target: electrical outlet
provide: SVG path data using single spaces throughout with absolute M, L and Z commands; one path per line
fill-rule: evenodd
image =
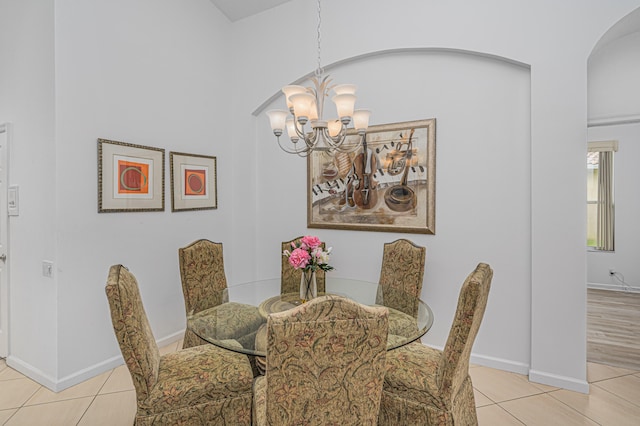
M 42 276 L 51 278 L 53 277 L 53 273 L 54 263 L 51 261 L 43 261 L 42 264 Z

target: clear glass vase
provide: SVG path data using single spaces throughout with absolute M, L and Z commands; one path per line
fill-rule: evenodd
M 300 298 L 303 304 L 304 303 L 316 297 L 317 297 L 316 271 L 312 270 L 303 270 L 302 272 L 300 286 Z

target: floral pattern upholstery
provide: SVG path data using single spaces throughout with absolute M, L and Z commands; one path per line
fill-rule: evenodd
M 246 356 L 209 345 L 195 347 L 161 356 L 153 335 L 143 306 L 135 277 L 123 265 L 115 265 L 110 268 L 106 289 L 114 330 L 124 359 L 131 375 L 136 392 L 137 408 L 135 425 L 191 425 L 216 424 L 250 425 L 251 421 L 252 382 L 253 378 L 251 367 Z
M 387 353 L 387 371 L 384 383 L 379 425 L 477 425 L 476 409 L 471 379 L 468 372 L 471 349 L 481 323 L 487 303 L 493 272 L 488 264 L 480 263 L 465 281 L 460 292 L 456 313 L 444 350 L 440 351 L 415 342 Z
M 415 317 L 418 311 L 418 305 L 415 298 L 406 298 L 405 293 L 419 298 L 422 290 L 426 253 L 426 248 L 418 246 L 406 239 L 399 239 L 393 242 L 384 244 L 383 257 L 379 282 L 381 290 L 378 295 L 378 303 L 388 306 Z
M 268 348 L 266 362 L 266 374 L 254 380 L 254 425 L 377 425 L 385 368 L 386 346 L 388 327 L 388 312 L 386 308 L 364 306 L 343 297 L 328 295 L 317 298 L 290 310 L 270 315 L 267 321 Z
M 224 269 L 223 250 L 222 243 L 215 243 L 205 239 L 200 239 L 186 247 L 178 249 L 181 278 L 186 310 L 187 315 L 198 314 L 208 309 L 228 302 L 226 277 Z M 225 323 L 229 325 L 224 338 L 238 339 L 247 335 L 247 329 L 255 330 L 264 319 L 259 313 L 257 308 L 253 306 L 231 302 L 234 306 L 220 312 L 216 315 L 228 315 L 224 319 Z M 192 330 L 188 329 L 185 334 L 183 348 L 187 348 L 199 345 L 208 344 L 205 340 L 196 335 Z M 205 317 L 204 312 L 200 317 Z M 216 321 L 215 317 L 210 321 Z
M 281 294 L 290 293 L 299 293 L 302 273 L 301 269 L 296 270 L 290 265 L 287 257 L 282 255 L 285 249 L 291 251 L 291 243 L 301 239 L 302 236 L 289 241 L 281 242 L 281 249 Z M 316 271 L 317 291 L 319 293 L 324 293 L 326 288 L 325 283 L 325 271 L 319 269 Z M 325 242 L 321 246 L 324 251 L 325 249 Z

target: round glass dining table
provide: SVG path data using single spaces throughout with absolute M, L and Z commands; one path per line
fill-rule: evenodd
M 255 281 L 231 286 L 212 296 L 218 305 L 187 316 L 187 327 L 205 341 L 228 350 L 261 357 L 266 356 L 266 347 L 256 343 L 256 335 L 265 334 L 265 326 L 269 314 L 294 308 L 302 303 L 298 293 L 281 293 L 281 280 L 279 278 Z M 387 350 L 391 350 L 417 340 L 427 332 L 433 323 L 433 313 L 427 304 L 414 295 L 392 288 L 365 281 L 327 276 L 325 282 L 326 292 L 317 295 L 330 294 L 346 297 L 364 305 L 373 306 L 386 306 L 389 310 L 389 332 L 387 342 Z

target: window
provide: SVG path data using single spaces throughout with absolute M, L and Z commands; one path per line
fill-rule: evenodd
M 587 246 L 597 250 L 614 251 L 614 215 L 613 156 L 618 148 L 618 141 L 605 141 L 603 142 L 589 142 L 587 157 Z

